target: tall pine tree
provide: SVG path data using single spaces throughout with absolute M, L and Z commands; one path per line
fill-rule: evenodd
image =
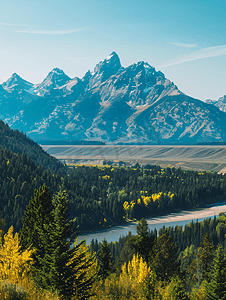
M 223 255 L 223 250 L 221 246 L 219 246 L 217 250 L 217 253 L 215 259 L 214 257 L 213 268 L 211 274 L 211 281 L 208 283 L 206 283 L 206 290 L 205 295 L 206 293 L 206 299 L 217 300 L 225 300 L 226 298 L 226 259 L 224 253 Z
M 36 249 L 34 256 L 36 277 L 37 284 L 42 288 L 51 290 L 57 293 L 61 299 L 68 300 L 73 296 L 76 296 L 76 299 L 87 299 L 90 295 L 91 286 L 95 278 L 87 275 L 94 262 L 93 257 L 88 256 L 82 242 L 73 247 L 73 243 L 75 236 L 75 232 L 73 229 L 73 222 L 68 220 L 68 210 L 67 195 L 65 191 L 58 192 L 52 201 L 48 188 L 44 185 L 39 190 L 34 192 L 34 198 L 32 198 L 27 208 L 23 222 L 23 226 L 20 233 L 21 244 L 25 249 L 29 247 Z M 96 272 L 91 272 L 93 276 Z
M 157 277 L 158 280 L 165 281 L 169 281 L 171 277 L 180 276 L 182 276 L 182 273 L 180 271 L 180 265 L 177 261 L 177 252 L 178 248 L 174 244 L 170 235 L 169 236 L 165 230 L 161 236 L 157 238 L 156 244 L 154 246 L 154 253 L 152 259 L 152 266 L 154 269 L 156 273 Z
M 202 266 L 202 279 L 209 281 L 211 279 L 211 275 L 210 275 L 214 257 L 214 248 L 212 245 L 209 234 L 207 233 L 204 238 L 203 245 L 200 257 L 201 262 Z
M 104 281 L 108 275 L 113 271 L 113 262 L 111 254 L 111 252 L 109 244 L 106 240 L 105 237 L 100 245 L 100 249 L 98 254 L 99 266 L 99 274 L 102 278 Z
M 146 219 L 142 218 L 140 222 L 138 223 L 136 231 L 137 231 L 137 235 L 135 236 L 131 236 L 129 242 L 130 240 L 130 245 L 135 249 L 136 253 L 137 253 L 142 256 L 142 257 L 148 265 L 152 253 L 154 242 L 154 236 L 149 235 L 148 226 Z
M 46 287 L 46 272 L 48 272 L 48 268 L 45 262 L 45 256 L 48 251 L 50 244 L 49 227 L 54 221 L 52 212 L 54 208 L 52 202 L 51 196 L 49 190 L 45 184 L 38 189 L 34 191 L 34 197 L 30 201 L 27 207 L 25 212 L 25 216 L 22 221 L 23 225 L 20 231 L 19 236 L 21 245 L 23 250 L 30 248 L 35 249 L 35 253 L 33 254 L 34 264 L 33 266 L 36 274 L 36 280 L 38 284 L 42 287 Z
M 87 299 L 91 293 L 91 289 L 95 275 L 95 271 L 91 270 L 94 262 L 94 258 L 86 253 L 89 250 L 85 248 L 84 241 L 73 246 L 76 235 L 73 229 L 73 221 L 68 221 L 68 203 L 66 191 L 59 191 L 56 195 L 53 200 L 54 209 L 53 214 L 54 221 L 49 228 L 50 238 L 50 246 L 46 255 L 47 266 L 49 266 L 48 283 L 53 289 L 58 292 L 62 299 L 71 299 L 71 295 L 76 295 L 76 299 Z M 91 272 L 91 276 L 87 275 L 87 272 Z

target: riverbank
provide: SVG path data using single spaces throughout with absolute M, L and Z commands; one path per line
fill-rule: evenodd
M 207 207 L 198 209 L 186 211 L 182 211 L 177 213 L 173 213 L 163 216 L 147 218 L 147 222 L 150 230 L 158 229 L 164 226 L 167 227 L 171 226 L 175 227 L 177 225 L 184 226 L 192 221 L 203 221 L 204 219 L 216 216 L 217 217 L 221 213 L 226 212 L 226 202 L 210 207 Z M 87 244 L 91 244 L 90 243 L 92 239 L 97 239 L 100 243 L 105 237 L 108 242 L 118 241 L 120 237 L 128 235 L 129 230 L 132 234 L 136 234 L 137 222 L 133 222 L 123 225 L 117 226 L 107 229 L 99 231 L 91 232 L 93 233 L 82 234 L 78 236 L 79 241 L 86 239 Z
M 185 211 L 182 211 L 178 213 L 172 213 L 165 216 L 156 217 L 147 219 L 148 224 L 155 224 L 173 222 L 178 222 L 187 220 L 202 219 L 219 215 L 221 213 L 226 212 L 226 202 L 217 205 L 203 208 Z

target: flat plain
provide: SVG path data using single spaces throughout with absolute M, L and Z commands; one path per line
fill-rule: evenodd
M 184 169 L 215 171 L 219 173 L 226 173 L 226 145 L 41 145 L 43 149 L 56 158 L 68 164 L 103 164 L 104 161 L 116 164 L 134 165 L 138 163 L 141 165 L 159 165 L 163 167 L 169 166 L 180 167 Z
M 103 164 L 104 161 L 111 162 L 114 164 L 119 164 L 133 165 L 137 163 L 144 165 L 148 164 L 153 165 L 159 165 L 163 167 L 169 166 L 180 167 L 184 169 L 215 171 L 221 173 L 226 173 L 226 145 L 154 145 L 78 145 L 41 145 L 43 149 L 51 155 L 64 162 L 70 164 Z

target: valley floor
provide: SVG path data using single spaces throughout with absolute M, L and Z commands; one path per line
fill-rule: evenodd
M 222 145 L 41 145 L 43 149 L 56 158 L 68 164 L 103 164 L 104 161 L 108 162 L 109 160 L 113 164 L 122 164 L 130 166 L 138 163 L 141 165 L 151 164 L 152 165 L 159 165 L 162 167 L 173 166 L 178 168 L 179 167 L 186 169 L 204 171 L 204 170 L 213 171 L 220 173 L 226 173 L 226 146 Z

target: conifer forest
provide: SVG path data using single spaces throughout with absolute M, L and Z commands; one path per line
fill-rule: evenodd
M 39 146 L 25 135 L 17 130 L 11 130 L 9 126 L 0 121 L 0 261 L 0 299 L 13 300 L 61 300 L 89 299 L 93 300 L 112 299 L 140 299 L 144 300 L 165 299 L 226 299 L 226 214 L 222 213 L 217 217 L 208 218 L 201 222 L 192 222 L 185 226 L 165 227 L 150 232 L 146 219 L 184 210 L 201 208 L 216 203 L 223 203 L 226 199 L 226 176 L 215 172 L 185 170 L 172 167 L 163 168 L 153 165 L 126 167 L 120 167 L 112 165 L 94 166 L 86 166 L 76 165 L 68 167 L 49 155 Z M 109 243 L 106 239 L 99 241 L 93 239 L 89 246 L 85 241 L 78 242 L 77 236 L 81 233 L 110 228 L 114 226 L 126 224 L 132 221 L 137 223 L 137 234 L 128 234 L 117 241 Z

